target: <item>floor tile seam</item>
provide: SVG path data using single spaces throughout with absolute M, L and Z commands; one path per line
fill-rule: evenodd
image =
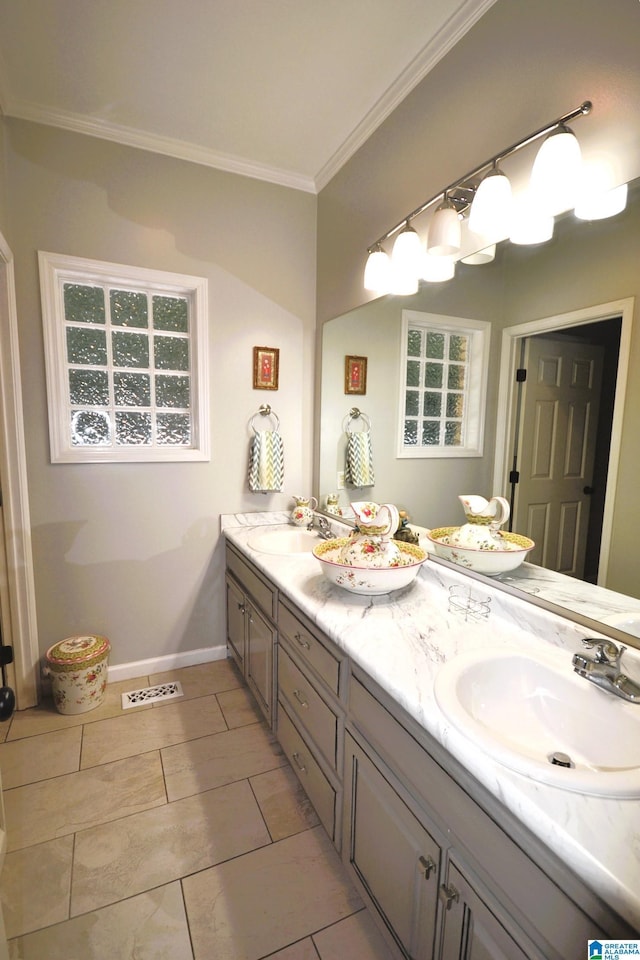
M 314 946 L 320 957 L 322 957 L 319 946 L 315 943 L 315 937 L 337 926 L 344 921 L 361 913 L 367 913 L 368 907 L 363 903 L 361 906 L 349 913 L 342 916 L 335 920 L 320 927 L 309 935 L 313 942 Z M 355 888 L 347 876 L 347 880 L 354 891 Z
M 192 956 L 192 960 L 195 960 L 195 946 L 191 929 L 191 924 L 188 911 L 183 881 L 184 877 L 180 877 L 179 880 L 181 894 L 184 913 Z
M 229 728 L 223 716 L 225 724 L 225 729 L 196 735 L 185 739 L 172 742 L 142 750 L 118 758 L 114 760 L 104 760 L 93 763 L 81 768 L 86 770 L 95 768 L 109 763 L 113 763 L 128 759 L 135 756 L 142 756 L 149 753 L 163 750 L 204 739 L 209 736 L 214 736 L 218 734 L 230 732 L 230 730 L 239 729 L 239 727 Z
M 322 960 L 317 947 L 314 941 L 311 934 L 307 934 L 281 947 L 279 947 L 274 951 L 272 951 L 268 954 L 256 959 L 259 960 L 269 960 L 273 957 L 277 957 L 285 950 L 302 943 L 306 940 L 310 940 L 316 956 L 318 960 Z
M 135 757 L 143 757 L 151 754 L 160 752 L 160 748 L 156 747 L 147 750 L 143 750 L 138 753 L 129 754 L 125 756 L 110 760 L 106 760 L 100 763 L 92 764 L 86 766 L 82 766 L 82 749 L 80 756 L 78 769 L 76 770 L 35 781 L 31 781 L 21 785 L 3 789 L 3 794 L 5 795 L 19 789 L 37 784 L 65 778 L 74 777 L 92 770 L 114 764 L 122 763 Z
M 238 783 L 244 780 L 249 780 L 267 773 L 271 773 L 277 770 L 281 770 L 287 764 L 286 757 L 285 762 L 259 771 L 255 773 L 243 776 L 234 777 L 223 782 L 214 787 L 209 787 L 204 790 L 197 790 L 172 799 L 167 791 L 167 802 L 171 803 L 197 796 L 212 790 Z M 165 774 L 165 787 L 167 786 L 166 781 L 167 776 L 170 778 L 174 776 L 178 776 L 178 774 Z M 250 785 L 253 792 L 253 788 L 251 784 Z
M 214 691 L 210 690 L 206 692 L 194 694 L 184 694 L 180 697 L 168 698 L 144 705 L 152 709 L 159 709 L 172 703 L 183 702 L 201 699 L 207 697 L 230 692 L 239 689 L 244 689 L 239 683 L 235 686 Z M 154 684 L 150 683 L 149 686 L 157 686 L 176 681 L 164 681 L 163 684 L 158 683 Z M 128 713 L 132 710 L 137 708 L 128 708 L 126 712 Z

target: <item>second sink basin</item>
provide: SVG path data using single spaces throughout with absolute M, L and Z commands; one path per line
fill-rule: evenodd
M 628 703 L 598 688 L 573 672 L 570 652 L 551 649 L 533 653 L 507 649 L 483 650 L 463 654 L 444 665 L 436 677 L 435 694 L 439 707 L 450 722 L 477 746 L 507 767 L 532 779 L 568 790 L 592 795 L 622 798 L 640 797 L 640 705 Z
M 321 542 L 316 531 L 308 531 L 305 527 L 282 527 L 262 528 L 251 535 L 247 542 L 249 547 L 262 553 L 282 555 L 311 552 L 314 546 Z

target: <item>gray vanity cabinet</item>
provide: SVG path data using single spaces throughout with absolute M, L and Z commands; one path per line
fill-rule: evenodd
M 358 880 L 384 925 L 385 931 L 398 949 L 400 956 L 431 960 L 435 955 L 436 922 L 438 907 L 438 886 L 441 869 L 442 849 L 366 752 L 347 733 L 345 752 L 345 819 L 343 857 Z
M 281 596 L 278 607 L 279 647 L 277 676 L 278 680 L 277 736 L 286 754 L 330 837 L 340 848 L 342 797 L 342 770 L 344 735 L 344 705 L 342 700 L 347 663 L 344 656 L 333 643 L 308 621 L 300 611 L 293 609 Z
M 277 589 L 227 544 L 226 601 L 228 649 L 235 660 L 267 721 L 272 725 L 274 717 L 275 689 L 275 656 L 277 633 L 275 622 L 277 607 Z

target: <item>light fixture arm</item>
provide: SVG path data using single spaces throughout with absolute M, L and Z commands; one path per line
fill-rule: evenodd
M 438 192 L 410 213 L 404 217 L 367 249 L 370 254 L 379 246 L 392 237 L 442 197 L 446 200 L 449 193 L 464 184 L 467 190 L 466 182 L 477 176 L 486 169 L 495 165 L 546 134 L 578 117 L 590 114 L 593 105 L 591 101 L 586 100 L 577 108 L 549 123 L 503 150 Z

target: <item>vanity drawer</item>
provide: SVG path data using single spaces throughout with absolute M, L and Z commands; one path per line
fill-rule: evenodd
M 283 749 L 330 838 L 335 841 L 336 792 L 316 761 L 311 751 L 289 717 L 283 704 L 279 702 L 278 713 L 278 738 Z
M 245 590 L 249 593 L 270 619 L 275 620 L 277 612 L 277 591 L 256 571 L 252 568 L 227 544 L 226 555 L 226 564 L 228 569 L 242 585 Z
M 336 716 L 316 691 L 311 683 L 289 656 L 281 643 L 278 658 L 278 690 L 286 699 L 291 709 L 309 733 L 314 742 L 332 767 L 336 770 L 337 756 L 337 733 L 338 725 Z
M 285 636 L 292 647 L 304 662 L 311 666 L 331 691 L 337 696 L 339 688 L 340 661 L 305 623 L 290 610 L 281 600 L 278 606 L 278 620 L 280 634 Z

